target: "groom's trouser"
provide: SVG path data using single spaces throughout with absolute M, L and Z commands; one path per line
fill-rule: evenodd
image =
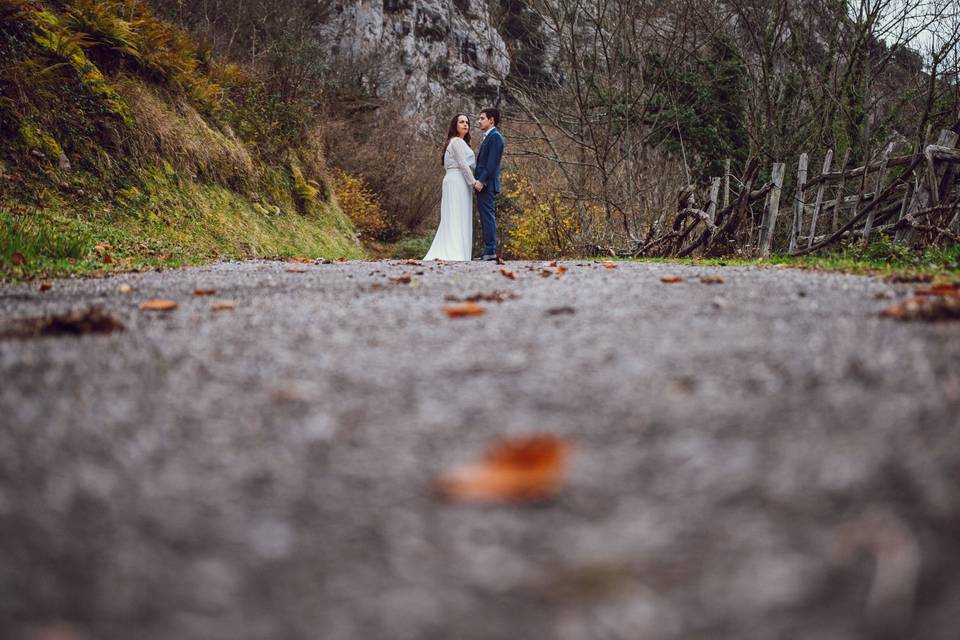
M 483 255 L 495 255 L 497 242 L 496 229 L 496 220 L 495 193 L 487 189 L 477 193 L 477 201 L 480 220 L 482 229 Z

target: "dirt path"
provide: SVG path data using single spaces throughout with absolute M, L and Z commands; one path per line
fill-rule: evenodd
M 487 262 L 434 266 L 354 262 L 322 265 L 248 263 L 56 283 L 48 292 L 24 285 L 0 287 L 0 316 L 9 321 L 99 305 L 127 328 L 114 334 L 0 340 L 0 637 L 50 640 L 436 639 L 955 638 L 960 614 L 960 323 L 918 324 L 881 319 L 877 312 L 909 289 L 874 279 L 790 270 L 622 264 L 616 269 L 569 261 L 567 274 L 541 277 L 539 264 L 511 263 L 512 281 Z M 444 504 L 430 490 L 438 471 L 478 455 L 495 436 L 538 431 L 565 435 L 575 446 L 570 477 L 560 497 L 542 506 L 476 507 Z M 446 299 L 499 290 L 520 296 L 486 306 L 483 317 L 450 320 L 441 311 Z M 173 298 L 180 308 L 168 313 L 138 310 L 146 298 Z M 211 303 L 235 301 L 235 310 L 211 311 Z M 702 275 L 722 275 L 723 284 L 700 283 Z M 214 296 L 192 296 L 196 287 L 216 289 Z M 680 275 L 683 283 L 663 284 L 664 275 Z

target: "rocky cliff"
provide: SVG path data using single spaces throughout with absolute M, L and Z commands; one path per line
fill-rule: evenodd
M 335 4 L 332 20 L 322 27 L 323 35 L 336 58 L 352 68 L 367 86 L 378 95 L 401 94 L 407 99 L 410 113 L 423 113 L 444 103 L 466 110 L 497 101 L 503 80 L 510 71 L 511 65 L 504 39 L 494 25 L 486 3 L 463 0 L 341 0 Z

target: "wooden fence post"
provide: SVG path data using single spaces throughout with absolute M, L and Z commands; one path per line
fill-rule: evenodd
M 878 197 L 881 192 L 882 184 L 886 173 L 888 160 L 895 143 L 892 139 L 883 150 L 881 160 L 880 168 L 878 173 L 877 184 L 874 198 Z M 875 212 L 877 208 L 875 205 L 871 210 L 866 219 L 863 231 L 863 238 L 865 243 L 869 242 L 869 239 L 873 224 Z
M 844 197 L 844 186 L 846 175 L 846 171 L 851 153 L 851 149 L 849 146 L 845 151 L 842 163 L 840 180 L 837 188 L 835 192 L 835 201 L 832 220 L 832 232 L 835 233 L 838 228 L 838 216 L 841 210 Z
M 827 183 L 826 176 L 829 172 L 831 167 L 833 155 L 833 150 L 829 149 L 826 154 L 823 162 L 821 174 L 823 177 L 817 191 L 815 206 L 812 217 L 809 237 L 808 248 L 813 245 L 816 233 L 816 229 L 818 218 L 823 200 L 824 191 Z
M 715 222 L 720 186 L 721 178 L 717 177 L 711 178 L 711 185 L 708 208 L 706 212 L 708 215 L 711 223 Z
M 807 179 L 808 159 L 808 153 L 802 153 L 799 159 L 798 166 L 797 186 L 794 207 L 794 215 L 789 244 L 788 252 L 792 253 L 796 250 L 803 224 L 804 204 L 804 192 Z
M 932 172 L 928 166 L 927 171 L 934 174 L 922 177 L 918 174 L 916 180 L 916 187 L 905 215 L 910 215 L 916 212 L 930 207 L 934 197 L 931 192 L 931 184 L 936 191 L 939 187 L 939 171 L 934 167 Z M 937 146 L 953 148 L 957 145 L 958 135 L 951 130 L 941 130 L 937 142 Z M 903 228 L 895 235 L 895 241 L 908 243 L 912 240 L 913 232 L 912 228 Z M 942 170 L 946 172 L 946 166 Z
M 730 190 L 730 181 L 731 159 L 727 158 L 725 161 L 723 196 L 722 208 L 725 209 L 729 206 Z
M 779 206 L 785 171 L 785 163 L 773 163 L 771 172 L 772 189 L 768 195 L 759 236 L 759 247 L 761 256 L 765 257 L 769 255 L 775 228 L 776 221 L 779 211 Z

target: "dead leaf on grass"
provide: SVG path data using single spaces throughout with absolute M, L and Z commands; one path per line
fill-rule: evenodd
M 13 254 L 11 258 L 13 266 L 22 266 L 26 264 L 26 259 L 22 253 L 18 251 Z
M 211 288 L 198 288 L 193 291 L 193 295 L 198 297 L 207 296 L 211 296 L 216 294 L 218 290 Z
M 170 311 L 175 309 L 179 306 L 176 301 L 164 299 L 150 299 L 140 304 L 140 310 L 145 311 Z
M 679 276 L 670 275 L 668 276 L 664 276 L 660 279 L 662 283 L 672 284 L 677 283 L 683 282 L 683 278 Z
M 494 444 L 479 461 L 462 465 L 440 475 L 437 480 L 437 486 L 442 496 L 451 501 L 475 503 L 505 503 L 541 500 L 553 496 L 560 488 L 565 480 L 569 456 L 573 446 L 567 441 L 554 435 L 537 435 L 528 437 L 504 439 Z
M 450 318 L 459 318 L 479 316 L 485 314 L 486 310 L 480 305 L 473 303 L 464 303 L 464 304 L 444 306 L 444 313 Z
M 502 267 L 499 271 L 504 277 L 515 281 L 517 277 L 515 272 Z

